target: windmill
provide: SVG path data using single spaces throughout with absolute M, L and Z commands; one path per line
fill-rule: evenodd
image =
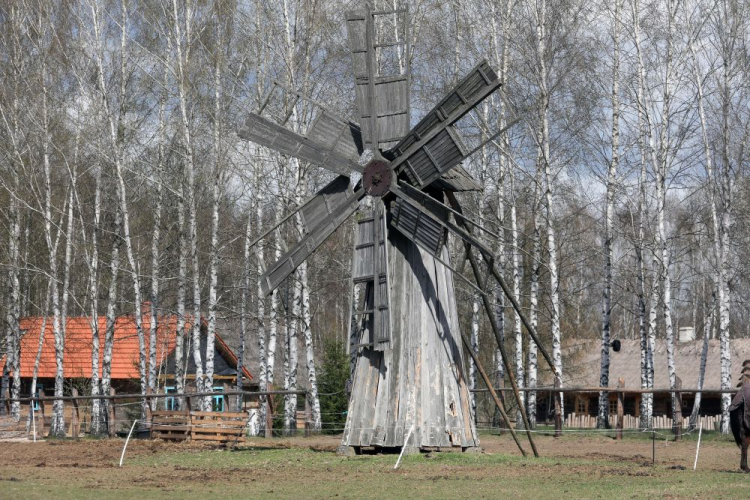
M 356 223 L 351 287 L 365 288 L 363 296 L 353 307 L 352 329 L 358 356 L 352 382 L 352 393 L 341 449 L 357 451 L 368 447 L 391 448 L 476 448 L 479 443 L 463 368 L 461 342 L 453 280 L 454 272 L 446 243 L 449 235 L 458 238 L 492 262 L 492 251 L 470 232 L 468 219 L 444 203 L 446 195 L 482 189 L 462 167 L 460 163 L 508 128 L 498 131 L 469 151 L 454 125 L 500 87 L 500 81 L 486 60 L 476 65 L 415 126 L 411 125 L 408 14 L 406 9 L 375 11 L 369 6 L 346 14 L 359 123 L 343 119 L 310 97 L 286 88 L 294 97 L 292 107 L 301 97 L 320 109 L 303 137 L 285 127 L 292 109 L 278 122 L 262 116 L 274 90 L 284 86 L 275 82 L 257 113 L 250 113 L 240 137 L 336 173 L 337 177 L 285 218 L 298 214 L 304 230 L 301 240 L 266 270 L 259 280 L 264 293 L 271 293 L 370 197 L 372 209 L 360 215 Z M 350 178 L 355 171 L 362 179 L 353 186 Z

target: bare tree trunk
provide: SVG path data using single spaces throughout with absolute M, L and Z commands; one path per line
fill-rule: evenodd
M 639 248 L 638 252 L 639 266 L 639 281 L 641 285 L 641 314 L 645 324 L 645 295 L 644 284 L 645 280 L 644 261 L 645 222 L 647 218 L 646 187 L 646 172 L 647 154 L 653 155 L 653 146 L 650 122 L 648 117 L 645 90 L 645 78 L 640 36 L 640 9 L 639 0 L 634 0 L 632 5 L 633 33 L 637 56 L 637 71 L 638 75 L 637 94 L 638 118 L 639 130 L 638 139 L 640 155 L 641 169 L 639 180 L 640 193 L 639 198 Z M 644 325 L 641 331 L 642 339 L 642 356 L 643 363 L 642 383 L 646 387 L 653 388 L 654 378 L 654 364 L 653 357 L 656 333 L 656 311 L 658 299 L 658 278 L 655 267 L 649 304 L 648 334 Z M 646 428 L 651 426 L 653 412 L 653 394 L 644 394 L 642 398 L 642 427 Z
M 180 114 L 185 152 L 185 176 L 187 183 L 187 192 L 186 199 L 188 207 L 189 237 L 189 251 L 192 264 L 193 292 L 192 341 L 192 353 L 195 366 L 195 376 L 196 390 L 200 392 L 204 390 L 203 365 L 200 347 L 201 342 L 200 335 L 201 322 L 200 307 L 200 284 L 199 263 L 197 251 L 197 224 L 195 183 L 196 178 L 189 112 L 188 80 L 187 67 L 190 61 L 190 54 L 191 46 L 187 44 L 192 41 L 191 29 L 193 17 L 192 4 L 188 2 L 184 6 L 184 10 L 181 17 L 179 6 L 180 2 L 172 0 L 172 4 L 174 41 L 173 45 L 176 51 L 177 69 L 176 74 Z M 206 408 L 202 400 L 199 404 L 202 409 Z M 184 23 L 184 40 L 183 37 L 183 21 Z
M 108 299 L 106 313 L 105 340 L 102 363 L 102 394 L 109 395 L 111 384 L 111 374 L 112 356 L 114 341 L 114 331 L 116 319 L 116 313 L 117 293 L 120 261 L 119 252 L 122 241 L 121 234 L 121 213 L 119 208 L 115 208 L 115 214 L 114 227 L 112 231 L 113 237 L 110 265 L 110 280 L 108 292 Z M 103 400 L 100 419 L 104 420 L 108 415 L 109 400 Z M 115 425 L 115 422 L 108 422 L 108 430 L 111 431 Z
M 475 293 L 472 302 L 471 331 L 470 336 L 471 348 L 477 356 L 479 352 L 479 333 L 480 311 L 480 298 L 478 293 Z M 469 360 L 469 389 L 473 390 L 477 389 L 477 369 L 472 357 Z M 470 392 L 470 400 L 472 415 L 476 422 L 478 417 L 477 413 L 476 396 L 474 392 Z
M 540 127 L 538 140 L 541 154 L 541 159 L 544 178 L 544 204 L 547 233 L 549 259 L 551 314 L 552 346 L 552 355 L 556 372 L 561 377 L 560 386 L 562 388 L 562 357 L 560 319 L 559 290 L 559 280 L 557 266 L 557 253 L 553 220 L 553 199 L 550 148 L 549 118 L 550 92 L 548 88 L 547 51 L 547 35 L 546 31 L 547 15 L 546 0 L 541 0 L 538 4 L 536 13 L 537 61 L 539 67 L 539 109 Z M 564 414 L 564 400 L 563 393 L 559 393 L 560 407 Z
M 243 257 L 243 271 L 242 288 L 240 310 L 240 343 L 238 355 L 236 382 L 236 389 L 243 392 L 243 379 L 244 359 L 246 347 L 246 338 L 248 330 L 248 303 L 250 296 L 249 292 L 251 284 L 250 262 L 251 248 L 250 246 L 252 234 L 251 216 L 249 215 L 246 228 Z M 237 398 L 237 406 L 236 411 L 242 411 L 244 398 L 242 395 Z M 263 378 L 262 372 L 260 377 Z
M 30 387 L 29 395 L 32 397 L 36 396 L 37 390 L 37 384 L 39 368 L 44 341 L 48 317 L 49 307 L 50 306 L 51 284 L 46 289 L 44 309 L 42 312 L 42 323 L 40 329 L 39 337 Z M 30 411 L 28 415 L 27 429 L 32 426 L 32 412 Z M 92 412 L 92 424 L 94 420 L 99 421 L 100 419 L 100 414 Z M 36 403 L 30 402 L 30 406 Z
M 703 387 L 704 383 L 707 360 L 709 333 L 704 327 L 703 337 L 703 341 L 698 379 L 697 387 L 700 391 Z M 695 429 L 697 427 L 697 423 L 700 416 L 700 408 L 702 397 L 702 392 L 696 392 L 692 410 L 689 421 L 689 430 Z M 714 303 L 712 305 L 711 311 L 713 309 Z M 712 313 L 708 313 L 710 318 Z
M 222 71 L 224 44 L 222 13 L 220 7 L 217 7 L 217 45 L 215 51 L 214 84 L 214 113 L 213 134 L 214 180 L 212 192 L 213 204 L 212 208 L 211 241 L 209 253 L 209 304 L 206 345 L 206 388 L 211 391 L 213 387 L 216 319 L 218 300 L 217 292 L 218 282 L 218 250 L 219 206 L 221 194 L 222 168 L 223 157 L 221 141 L 222 125 L 222 100 L 223 96 L 222 79 Z M 212 407 L 210 396 L 205 402 L 206 409 L 210 411 Z
M 158 324 L 159 298 L 159 265 L 160 255 L 159 250 L 161 231 L 163 204 L 163 179 L 160 174 L 166 169 L 164 148 L 166 140 L 165 110 L 167 97 L 168 73 L 168 68 L 165 64 L 164 71 L 163 89 L 160 95 L 159 105 L 158 132 L 157 169 L 159 174 L 156 179 L 157 201 L 154 213 L 154 221 L 151 245 L 151 295 L 149 343 L 148 387 L 151 393 L 157 393 L 157 378 L 156 374 L 157 368 L 156 352 Z M 155 411 L 157 404 L 157 399 L 151 399 L 151 409 Z
M 180 183 L 177 208 L 178 218 L 178 244 L 179 248 L 177 292 L 177 322 L 175 348 L 175 392 L 184 394 L 185 388 L 185 375 L 184 364 L 187 357 L 185 352 L 186 326 L 186 298 L 187 276 L 187 243 L 185 213 L 184 185 Z M 174 401 L 178 408 L 182 409 L 182 399 L 178 398 Z
M 303 329 L 303 336 L 305 344 L 306 360 L 306 365 L 308 376 L 308 388 L 307 397 L 311 411 L 310 410 L 311 422 L 311 430 L 316 432 L 321 430 L 321 416 L 320 403 L 318 395 L 317 377 L 315 363 L 313 340 L 311 328 L 311 321 L 310 302 L 307 273 L 307 263 L 305 262 L 300 268 L 300 278 L 302 290 L 302 312 L 301 325 Z
M 57 252 L 57 246 L 53 245 L 52 228 L 52 205 L 51 196 L 52 186 L 50 156 L 50 122 L 48 108 L 48 91 L 45 59 L 42 58 L 41 78 L 42 106 L 42 145 L 45 189 L 44 217 L 45 237 L 49 254 L 50 279 L 52 292 L 53 330 L 55 349 L 56 368 L 55 381 L 55 397 L 62 397 L 64 377 L 63 369 L 64 351 L 64 334 L 60 322 L 60 299 L 58 281 Z M 49 435 L 57 437 L 65 437 L 64 402 L 60 399 L 56 399 L 53 404 L 53 416 Z
M 612 264 L 614 255 L 612 243 L 613 235 L 613 221 L 617 171 L 619 160 L 619 117 L 620 113 L 619 92 L 619 16 L 620 0 L 615 0 L 613 31 L 614 50 L 613 55 L 613 74 L 611 98 L 612 108 L 611 157 L 608 170 L 606 185 L 605 225 L 604 236 L 604 252 L 605 256 L 604 271 L 605 284 L 603 294 L 602 317 L 601 353 L 600 387 L 608 387 L 609 383 L 611 320 Z M 597 428 L 609 428 L 609 392 L 601 391 L 599 397 Z
M 91 396 L 99 395 L 100 383 L 100 375 L 99 371 L 100 357 L 99 304 L 99 235 L 101 219 L 101 184 L 102 166 L 99 165 L 96 172 L 95 188 L 94 215 L 91 242 L 92 253 L 90 258 L 89 281 L 90 321 L 92 344 L 92 355 L 91 364 L 92 368 L 91 383 Z M 99 399 L 93 399 L 91 403 L 91 423 L 90 434 L 95 435 L 101 435 L 104 427 Z M 81 228 L 83 233 L 84 228 L 82 223 Z

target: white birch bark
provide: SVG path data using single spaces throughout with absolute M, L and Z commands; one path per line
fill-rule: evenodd
M 139 348 L 139 374 L 141 394 L 146 394 L 148 386 L 146 360 L 146 349 L 141 310 L 142 302 L 139 266 L 136 261 L 131 235 L 130 224 L 130 216 L 123 170 L 125 169 L 125 155 L 123 149 L 126 93 L 127 32 L 129 21 L 127 2 L 123 1 L 121 5 L 120 32 L 120 82 L 118 99 L 120 108 L 116 114 L 110 107 L 108 93 L 104 77 L 104 41 L 101 37 L 97 9 L 92 6 L 92 14 L 94 27 L 98 48 L 96 60 L 98 71 L 102 105 L 108 122 L 110 139 L 114 154 L 114 159 L 117 182 L 117 191 L 122 219 L 122 236 L 130 269 L 135 301 L 135 311 L 134 316 Z M 146 399 L 141 400 L 141 418 L 144 419 L 146 414 Z
M 157 365 L 156 352 L 158 324 L 159 298 L 159 285 L 160 281 L 159 270 L 160 253 L 159 249 L 161 234 L 163 203 L 163 181 L 160 174 L 165 170 L 164 151 L 166 139 L 165 109 L 167 96 L 166 91 L 168 83 L 168 69 L 165 64 L 164 73 L 163 89 L 160 95 L 159 105 L 158 130 L 157 163 L 156 195 L 157 200 L 154 212 L 154 220 L 151 245 L 151 268 L 150 313 L 148 381 L 148 387 L 151 393 L 157 393 Z M 157 399 L 151 399 L 151 409 L 155 410 L 157 406 Z
M 100 394 L 100 375 L 99 371 L 100 359 L 100 342 L 98 297 L 99 293 L 99 235 L 101 220 L 101 182 L 102 166 L 98 164 L 96 172 L 94 202 L 94 217 L 91 238 L 91 251 L 89 271 L 89 283 L 90 319 L 92 354 L 91 365 L 92 369 L 91 382 L 91 396 Z M 91 403 L 91 423 L 90 434 L 95 435 L 101 434 L 104 427 L 101 411 L 101 400 L 93 399 Z M 82 223 L 81 230 L 85 231 Z
M 266 347 L 265 318 L 265 304 L 262 290 L 259 283 L 256 290 L 257 304 L 257 310 L 256 314 L 259 363 L 259 387 L 262 392 L 271 388 L 272 380 L 269 383 L 268 376 L 268 365 L 273 362 L 269 360 L 270 351 Z M 260 396 L 259 401 L 259 435 L 263 435 L 267 432 L 266 425 L 266 421 L 268 412 L 269 401 L 266 396 Z M 262 221 L 263 217 L 264 191 L 261 187 L 256 194 L 256 227 L 259 233 L 263 227 Z M 264 260 L 263 245 L 256 245 L 256 256 L 257 272 L 259 276 L 263 274 L 265 265 Z M 260 175 L 259 171 L 260 167 L 256 165 L 256 185 L 260 186 L 258 182 Z M 273 367 L 270 372 L 273 373 Z
M 30 386 L 29 396 L 33 397 L 36 396 L 38 375 L 41 357 L 44 341 L 50 304 L 51 288 L 51 284 L 48 284 L 45 296 L 45 301 L 44 308 L 42 312 L 42 323 L 40 329 L 39 337 Z M 32 412 L 28 412 L 27 431 L 32 425 Z M 99 414 L 93 413 L 92 411 L 92 419 L 100 419 Z M 34 404 L 32 401 L 30 404 Z
M 645 92 L 645 73 L 641 46 L 640 23 L 640 7 L 639 0 L 634 0 L 632 4 L 633 36 L 636 50 L 637 82 L 637 100 L 639 132 L 638 137 L 641 167 L 639 182 L 640 191 L 639 202 L 639 271 L 641 284 L 645 283 L 644 258 L 644 244 L 645 222 L 647 218 L 646 187 L 646 170 L 647 160 L 649 156 L 653 157 L 653 142 Z M 654 364 L 653 357 L 656 334 L 656 312 L 659 286 L 656 268 L 654 268 L 654 275 L 649 302 L 649 316 L 647 333 L 642 330 L 642 335 L 645 339 L 644 351 L 642 355 L 644 372 L 642 376 L 642 382 L 646 387 L 653 388 L 654 378 Z M 653 411 L 653 394 L 644 394 L 642 400 L 642 427 L 646 428 L 651 426 Z M 645 321 L 645 291 L 643 291 L 642 312 Z
M 306 365 L 308 377 L 308 386 L 307 397 L 311 416 L 310 430 L 316 432 L 321 430 L 321 414 L 320 403 L 318 394 L 317 379 L 313 341 L 311 326 L 310 298 L 308 285 L 307 268 L 306 261 L 300 268 L 300 278 L 302 290 L 302 311 L 301 326 L 303 329 L 303 337 L 305 345 L 306 361 Z
M 663 97 L 662 120 L 660 132 L 660 141 L 658 154 L 653 156 L 656 174 L 657 218 L 658 229 L 657 231 L 659 247 L 661 252 L 660 273 L 663 283 L 663 314 L 664 320 L 667 357 L 667 370 L 671 388 L 676 387 L 676 375 L 674 361 L 674 331 L 672 322 L 671 279 L 669 271 L 670 260 L 666 230 L 665 218 L 666 200 L 666 178 L 669 162 L 668 156 L 669 146 L 669 135 L 671 123 L 671 104 L 673 95 L 672 68 L 675 5 L 677 0 L 668 0 L 668 13 L 667 40 L 665 66 L 665 75 L 663 85 Z M 671 398 L 672 414 L 675 415 L 677 399 L 673 393 Z M 682 425 L 675 421 L 673 425 Z
M 559 293 L 559 280 L 557 266 L 557 253 L 553 220 L 554 213 L 550 149 L 549 115 L 550 97 L 550 91 L 548 87 L 548 73 L 546 56 L 547 44 L 547 11 L 546 0 L 542 0 L 538 3 L 536 13 L 537 57 L 539 76 L 539 115 L 540 122 L 539 139 L 539 145 L 541 152 L 544 185 L 544 209 L 546 224 L 549 259 L 551 315 L 552 345 L 552 354 L 555 370 L 561 378 L 560 383 L 562 388 L 562 360 Z M 564 414 L 564 400 L 563 393 L 559 393 L 561 408 Z
M 187 258 L 188 250 L 187 245 L 184 186 L 181 181 L 177 198 L 178 232 L 178 243 L 179 249 L 177 291 L 177 318 L 175 348 L 175 389 L 177 393 L 184 393 L 185 389 L 185 361 L 188 357 L 185 352 L 186 326 L 186 299 L 187 277 Z M 179 398 L 174 401 L 178 408 L 182 409 L 184 399 Z
M 64 370 L 63 366 L 64 354 L 64 335 L 60 322 L 60 302 L 57 259 L 57 246 L 53 245 L 52 228 L 51 173 L 50 150 L 50 122 L 48 106 L 48 93 L 46 60 L 42 57 L 40 79 L 42 98 L 42 146 L 44 181 L 44 230 L 49 256 L 50 279 L 52 292 L 53 329 L 56 365 L 54 395 L 59 398 L 63 396 Z M 56 399 L 53 404 L 53 415 L 49 435 L 57 437 L 64 437 L 66 432 L 64 418 L 64 402 L 60 399 Z
M 222 21 L 217 24 L 217 47 L 215 56 L 214 79 L 214 112 L 213 135 L 214 177 L 212 196 L 211 240 L 209 254 L 209 304 L 206 345 L 206 390 L 212 390 L 213 386 L 216 319 L 218 300 L 217 294 L 218 280 L 218 236 L 220 192 L 222 165 L 221 126 L 222 114 L 221 104 L 222 94 L 223 35 Z M 212 408 L 211 397 L 207 397 L 204 405 L 209 412 Z
M 191 322 L 192 336 L 192 354 L 195 367 L 195 376 L 196 390 L 200 392 L 204 390 L 204 378 L 203 365 L 200 347 L 201 343 L 200 332 L 201 323 L 200 306 L 200 285 L 199 262 L 197 250 L 197 215 L 195 185 L 196 179 L 195 166 L 192 141 L 192 127 L 189 116 L 188 73 L 191 51 L 193 13 L 191 2 L 185 3 L 181 16 L 179 0 L 172 0 L 173 27 L 174 37 L 173 46 L 176 52 L 177 69 L 176 74 L 179 106 L 185 153 L 185 176 L 187 183 L 186 201 L 188 213 L 189 235 L 189 252 L 192 266 L 193 302 L 193 310 Z M 205 401 L 199 401 L 200 409 L 205 409 Z M 184 22 L 184 39 L 183 36 L 183 26 Z
M 252 231 L 251 216 L 249 216 L 246 227 L 243 256 L 243 267 L 242 286 L 240 310 L 240 342 L 238 356 L 236 382 L 236 388 L 239 392 L 244 390 L 243 383 L 243 375 L 244 359 L 246 347 L 246 341 L 248 330 L 248 304 L 250 297 L 251 276 L 250 267 L 250 263 Z M 243 408 L 244 395 L 237 398 L 237 404 L 236 411 L 241 412 Z
M 472 351 L 477 355 L 479 351 L 479 333 L 480 311 L 480 298 L 478 293 L 475 293 L 472 302 L 471 329 L 470 338 Z M 477 389 L 477 369 L 473 359 L 469 359 L 469 386 L 470 390 Z M 477 415 L 476 396 L 474 392 L 470 392 L 470 402 L 473 416 L 476 424 Z
M 289 365 L 288 372 L 288 383 L 287 390 L 292 391 L 297 391 L 298 349 L 298 327 L 302 304 L 302 293 L 298 275 L 299 269 L 291 275 L 293 290 L 291 321 L 288 329 L 287 344 Z M 287 433 L 292 433 L 296 428 L 296 416 L 297 398 L 296 394 L 288 394 L 285 398 L 285 405 L 284 428 Z
M 620 55 L 619 32 L 619 18 L 620 0 L 615 0 L 613 27 L 613 71 L 611 99 L 612 107 L 611 158 L 607 174 L 605 208 L 604 249 L 604 282 L 602 315 L 600 387 L 609 387 L 611 321 L 612 268 L 613 254 L 613 219 L 617 174 L 619 159 L 619 117 L 620 113 L 619 90 L 619 59 Z M 599 397 L 597 427 L 601 429 L 609 427 L 609 392 L 601 391 Z
M 720 84 L 721 108 L 721 174 L 718 178 L 721 208 L 720 225 L 718 233 L 720 238 L 718 294 L 719 298 L 719 331 L 721 370 L 721 388 L 728 391 L 732 384 L 731 368 L 730 333 L 729 329 L 730 321 L 729 270 L 730 234 L 732 223 L 732 204 L 734 181 L 732 174 L 732 160 L 730 156 L 730 109 L 733 105 L 733 73 L 737 64 L 735 54 L 739 20 L 742 16 L 739 6 L 735 1 L 721 4 L 721 44 L 722 70 Z M 721 401 L 722 412 L 721 427 L 722 434 L 729 434 L 729 411 L 732 395 L 724 392 Z M 740 149 L 744 151 L 747 140 L 747 132 Z M 741 160 L 735 162 L 739 165 L 743 164 Z
M 110 277 L 106 315 L 105 340 L 102 361 L 102 394 L 109 395 L 111 384 L 111 369 L 114 340 L 114 331 L 116 319 L 116 314 L 117 294 L 119 277 L 120 257 L 119 252 L 122 241 L 121 234 L 121 214 L 119 207 L 115 207 L 115 213 L 114 226 L 112 230 L 113 239 L 110 264 Z M 108 417 L 109 400 L 103 400 L 101 414 L 103 419 Z M 115 422 L 108 422 L 108 430 L 110 430 L 115 426 Z

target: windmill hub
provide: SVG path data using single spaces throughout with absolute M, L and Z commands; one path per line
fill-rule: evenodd
M 392 174 L 389 162 L 381 158 L 372 160 L 364 167 L 363 180 L 363 184 L 367 193 L 371 196 L 377 197 L 381 197 L 388 193 L 392 178 Z

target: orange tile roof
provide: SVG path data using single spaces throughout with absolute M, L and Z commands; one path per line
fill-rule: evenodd
M 63 365 L 65 378 L 90 378 L 92 369 L 92 352 L 91 325 L 88 317 L 72 317 L 67 319 Z M 134 315 L 118 317 L 115 322 L 111 369 L 111 379 L 138 379 L 139 350 L 138 339 Z M 21 352 L 20 369 L 22 377 L 32 377 L 35 360 L 37 354 L 40 332 L 45 318 L 39 317 L 21 318 L 20 328 L 26 331 L 21 340 Z M 172 352 L 175 346 L 177 317 L 172 315 L 162 317 L 158 323 L 156 351 L 157 363 L 163 363 Z M 56 369 L 54 338 L 51 316 L 46 322 L 38 375 L 39 378 L 55 377 Z M 98 322 L 100 337 L 99 376 L 102 371 L 106 318 L 100 315 Z M 223 355 L 236 366 L 236 357 L 217 333 L 216 343 Z M 143 322 L 147 357 L 149 344 L 150 315 L 145 315 Z M 243 367 L 243 372 L 248 379 L 252 378 L 247 369 Z M 6 363 L 3 357 L 0 368 Z

